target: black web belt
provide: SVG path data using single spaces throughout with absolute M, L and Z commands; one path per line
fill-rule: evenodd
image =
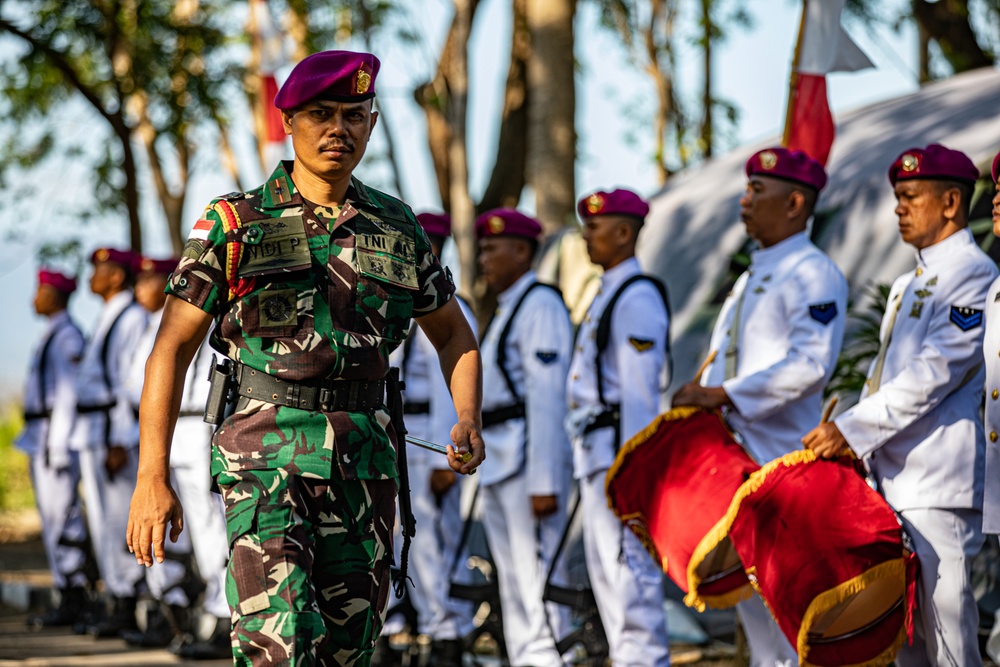
M 482 427 L 487 428 L 513 419 L 526 417 L 525 406 L 523 402 L 513 404 L 482 412 Z
M 404 415 L 413 415 L 430 414 L 430 405 L 429 401 L 404 401 L 403 406 L 403 411 Z
M 242 396 L 284 406 L 311 411 L 336 412 L 346 411 L 350 412 L 373 411 L 384 404 L 385 390 L 385 380 L 329 380 L 315 384 L 298 383 L 280 379 L 237 363 L 236 370 L 237 393 Z
M 620 421 L 620 405 L 615 404 L 608 407 L 605 411 L 601 413 L 591 422 L 584 428 L 584 434 L 589 433 L 599 429 L 613 427 L 618 428 Z
M 106 413 L 110 412 L 117 404 L 117 401 L 107 403 L 91 405 L 77 405 L 76 410 L 78 414 L 85 414 L 101 412 Z
M 24 421 L 31 421 L 45 419 L 50 418 L 52 414 L 52 410 L 45 410 L 41 411 L 24 411 L 23 416 Z

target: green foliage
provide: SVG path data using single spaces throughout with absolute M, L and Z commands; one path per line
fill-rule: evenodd
M 849 304 L 847 330 L 843 347 L 835 367 L 833 375 L 825 390 L 825 395 L 858 395 L 863 388 L 871 362 L 877 356 L 880 344 L 880 330 L 882 317 L 885 311 L 891 286 L 887 284 L 879 284 L 866 290 L 867 303 L 860 307 L 855 304 Z
M 0 413 L 0 460 L 3 464 L 0 468 L 0 512 L 11 510 L 20 510 L 34 507 L 35 503 L 31 483 L 27 456 L 13 447 L 13 440 L 23 426 L 23 422 L 19 406 L 12 403 L 4 407 Z

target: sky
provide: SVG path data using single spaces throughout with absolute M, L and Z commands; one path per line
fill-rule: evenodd
M 654 102 L 652 87 L 632 64 L 617 35 L 599 26 L 594 2 L 579 2 L 576 26 L 578 159 L 576 179 L 578 193 L 622 185 L 649 197 L 658 190 L 649 120 Z M 0 399 L 18 395 L 44 323 L 31 309 L 38 248 L 45 243 L 81 235 L 73 208 L 90 197 L 88 170 L 82 162 L 68 159 L 49 169 L 29 175 L 38 190 L 38 204 L 28 209 L 32 219 L 0 222 L 0 309 L 7 323 L 0 328 L 0 349 L 6 350 L 0 369 Z M 715 93 L 736 104 L 741 114 L 726 150 L 778 136 L 783 123 L 794 42 L 798 30 L 800 3 L 789 0 L 758 0 L 749 4 L 754 26 L 747 29 L 732 29 L 726 42 L 715 49 Z M 403 196 L 416 211 L 437 209 L 440 204 L 426 143 L 423 113 L 412 100 L 412 88 L 433 72 L 439 47 L 450 23 L 450 3 L 445 0 L 406 0 L 408 24 L 425 39 L 418 45 L 382 40 L 374 48 L 383 63 L 376 84 L 384 120 L 391 127 L 403 169 Z M 507 70 L 511 25 L 509 3 L 502 0 L 482 0 L 470 41 L 469 163 L 471 192 L 475 198 L 483 190 L 493 163 L 498 117 Z M 848 31 L 877 67 L 863 72 L 828 76 L 830 102 L 835 113 L 916 91 L 916 32 L 909 26 L 900 31 L 844 21 Z M 211 198 L 235 188 L 207 150 L 197 161 L 185 211 L 188 228 Z M 143 182 L 141 194 L 147 254 L 169 255 L 169 244 L 151 182 Z M 233 139 L 238 158 L 256 177 L 251 183 L 262 181 L 251 140 L 247 111 L 234 109 Z M 105 224 L 88 226 L 85 233 L 88 249 L 102 245 L 128 245 L 124 220 L 110 220 Z M 100 303 L 86 288 L 86 271 L 70 310 L 86 333 L 92 328 Z M 60 129 L 70 137 L 89 137 L 97 121 L 82 103 L 61 118 Z M 689 48 L 680 54 L 682 94 L 697 95 L 701 64 Z M 391 183 L 384 161 L 367 158 L 357 173 L 366 183 L 385 188 Z M 384 137 L 377 129 L 368 156 L 384 153 Z M 881 5 L 888 15 L 901 0 L 889 0 Z M 0 198 L 17 197 L 16 181 Z M 528 192 L 521 205 L 529 213 L 534 207 Z

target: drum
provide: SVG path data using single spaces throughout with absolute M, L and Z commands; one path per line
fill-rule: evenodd
M 800 665 L 885 665 L 892 661 L 906 635 L 913 608 L 917 563 L 914 555 L 905 550 L 900 522 L 886 501 L 867 484 L 852 459 L 818 460 L 812 452 L 802 449 L 766 465 L 751 477 L 734 499 L 729 537 L 755 589 L 759 592 L 786 637 L 797 648 Z
M 606 488 L 610 506 L 624 524 L 636 534 L 665 572 L 687 595 L 684 602 L 696 608 L 731 606 L 752 593 L 741 563 L 728 538 L 723 521 L 735 492 L 759 467 L 735 440 L 718 413 L 687 407 L 672 410 L 659 416 L 644 430 L 624 444 L 607 476 Z

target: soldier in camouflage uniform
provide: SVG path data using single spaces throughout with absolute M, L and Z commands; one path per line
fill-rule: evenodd
M 170 435 L 177 414 L 184 371 L 213 319 L 212 345 L 235 361 L 239 401 L 213 437 L 212 472 L 224 496 L 230 553 L 227 593 L 234 624 L 232 639 L 236 665 L 368 665 L 387 602 L 399 441 L 384 402 L 389 353 L 402 341 L 414 316 L 436 348 L 458 412 L 447 459 L 452 470 L 468 475 L 486 456 L 480 432 L 481 368 L 475 338 L 455 299 L 452 279 L 430 250 L 429 242 L 407 205 L 352 178 L 377 120 L 371 104 L 379 61 L 370 54 L 334 51 L 311 55 L 296 66 L 275 99 L 295 151 L 295 161 L 280 164 L 263 187 L 214 200 L 195 226 L 181 262 L 170 281 L 164 318 L 148 365 L 141 406 L 142 459 L 126 537 L 141 564 L 161 559 L 167 524 L 174 540 L 182 528 L 182 511 L 166 477 Z

